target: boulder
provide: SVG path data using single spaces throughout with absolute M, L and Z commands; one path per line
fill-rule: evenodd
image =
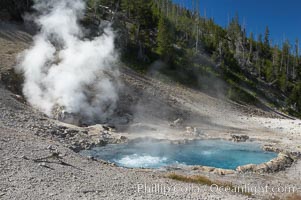
M 62 122 L 78 126 L 82 125 L 81 124 L 81 118 L 78 114 L 72 113 L 67 112 L 64 107 L 59 105 L 55 105 L 53 108 L 52 113 L 53 118 L 58 120 Z
M 202 171 L 207 172 L 211 172 L 215 170 L 215 168 L 213 167 L 206 166 L 202 166 Z
M 249 136 L 245 135 L 231 135 L 232 141 L 237 142 L 246 142 L 249 138 Z
M 237 167 L 236 171 L 241 172 L 247 172 L 266 173 L 271 173 L 278 172 L 285 169 L 286 168 L 291 166 L 294 161 L 294 159 L 288 154 L 283 153 L 279 153 L 277 157 L 265 163 L 264 163 L 257 165 L 251 164 Z
M 122 141 L 126 141 L 127 139 L 128 138 L 124 136 L 120 136 L 120 140 Z
M 254 168 L 253 172 L 262 173 L 270 172 L 269 171 L 269 166 L 265 163 L 263 163 L 258 165 Z
M 193 131 L 193 127 L 186 127 L 186 133 L 191 134 Z
M 282 151 L 278 148 L 271 145 L 264 145 L 262 148 L 264 151 L 275 152 L 279 153 L 280 152 Z
M 201 135 L 202 134 L 203 134 L 201 130 L 199 128 L 193 127 L 188 126 L 187 128 L 186 126 L 186 133 L 190 135 L 197 136 Z
M 236 172 L 233 170 L 225 169 L 215 168 L 213 172 L 214 173 L 220 175 L 226 175 L 233 174 Z
M 87 127 L 88 131 L 88 135 L 92 136 L 93 135 L 99 135 L 105 131 L 105 129 L 103 125 L 98 124 L 91 126 Z
M 177 119 L 171 123 L 170 124 L 171 127 L 178 127 L 182 125 L 183 121 L 181 118 L 179 118 Z
M 246 172 L 250 172 L 254 171 L 254 170 L 256 166 L 255 164 L 247 164 L 249 165 L 239 166 L 236 168 L 236 171 L 241 172 L 244 172 L 242 173 Z

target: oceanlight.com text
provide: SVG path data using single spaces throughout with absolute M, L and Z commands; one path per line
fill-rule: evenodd
M 159 183 L 148 184 L 148 183 L 140 183 L 136 185 L 136 192 L 142 195 L 145 194 L 157 194 L 161 195 L 178 194 L 185 194 L 189 193 L 194 194 L 200 194 L 204 192 L 208 192 L 218 194 L 230 192 L 233 193 L 247 193 L 253 195 L 263 193 L 271 193 L 275 194 L 284 193 L 288 193 L 288 194 L 297 192 L 301 190 L 301 189 L 296 186 L 288 186 L 284 185 L 274 186 L 267 185 L 259 186 L 249 185 L 247 184 L 238 186 L 230 185 L 232 184 L 222 186 L 217 184 L 212 184 L 207 187 L 203 185 L 189 184 L 176 184 L 172 185 Z

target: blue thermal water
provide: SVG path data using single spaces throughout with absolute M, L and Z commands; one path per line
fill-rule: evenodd
M 96 147 L 91 150 L 87 150 L 80 152 L 84 155 L 90 155 L 100 159 L 106 160 L 115 163 L 120 166 L 134 168 L 158 168 L 166 166 L 183 164 L 186 165 L 200 165 L 228 169 L 234 169 L 239 166 L 249 164 L 259 164 L 271 160 L 278 155 L 275 153 L 262 151 L 258 143 L 250 142 L 242 143 L 238 143 L 222 140 L 196 140 L 198 141 L 193 141 L 183 144 L 173 144 L 167 141 L 145 141 L 133 142 L 122 144 L 112 144 L 101 147 Z

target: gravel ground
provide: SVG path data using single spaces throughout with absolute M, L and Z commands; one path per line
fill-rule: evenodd
M 88 128 L 81 128 L 65 124 L 48 118 L 43 114 L 26 104 L 25 100 L 18 94 L 20 87 L 16 81 L 6 77 L 11 77 L 16 55 L 27 47 L 31 40 L 31 34 L 21 25 L 4 24 L 0 22 L 0 144 L 0 199 L 232 199 L 248 199 L 248 196 L 229 192 L 212 192 L 208 186 L 180 182 L 165 178 L 166 174 L 175 170 L 125 169 L 106 162 L 84 157 L 77 153 L 78 149 L 105 142 L 119 141 L 121 135 L 128 137 L 142 137 L 149 136 L 168 139 L 183 139 L 191 136 L 183 134 L 186 126 L 196 127 L 203 131 L 203 135 L 209 138 L 229 138 L 232 133 L 243 133 L 263 143 L 273 143 L 293 151 L 298 151 L 300 140 L 300 121 L 277 118 L 274 113 L 267 113 L 258 109 L 249 108 L 230 102 L 219 100 L 197 91 L 174 85 L 162 83 L 150 77 L 144 77 L 126 68 L 121 69 L 121 78 L 125 86 L 119 104 L 119 110 L 133 117 L 131 125 L 116 127 L 118 132 L 109 132 L 109 140 L 103 141 L 105 130 L 99 130 L 96 135 L 92 135 Z M 255 174 L 243 176 L 238 174 L 223 176 L 194 171 L 185 173 L 194 174 L 202 174 L 218 180 L 231 182 L 237 185 L 247 184 L 254 185 L 258 184 L 275 186 L 288 184 L 292 185 L 300 183 L 296 174 L 300 173 L 301 166 L 300 162 L 296 162 L 291 168 L 276 174 Z M 170 128 L 169 123 L 179 118 L 183 119 L 183 125 L 176 128 Z M 270 199 L 271 193 L 257 194 L 252 199 Z M 165 193 L 161 187 L 170 188 L 175 189 Z M 141 130 L 151 130 L 141 134 Z M 176 169 L 175 172 L 184 173 Z
M 55 123 L 49 120 L 39 113 L 34 111 L 29 107 L 18 102 L 8 90 L 0 89 L 1 94 L 0 101 L 1 118 L 0 129 L 0 197 L 2 199 L 186 199 L 192 197 L 198 199 L 219 199 L 219 195 L 212 194 L 209 187 L 197 185 L 193 187 L 199 187 L 199 191 L 191 192 L 187 192 L 180 190 L 184 187 L 192 187 L 192 185 L 174 181 L 164 178 L 165 172 L 154 170 L 140 170 L 120 168 L 104 162 L 83 157 L 66 146 L 66 142 L 60 140 L 61 138 L 54 135 L 39 135 L 40 127 L 48 127 Z M 167 187 L 175 187 L 177 191 L 166 194 L 158 191 L 149 192 L 143 184 L 150 188 L 154 184 L 161 184 Z M 239 196 L 230 193 L 223 194 L 224 199 L 241 199 L 245 196 Z

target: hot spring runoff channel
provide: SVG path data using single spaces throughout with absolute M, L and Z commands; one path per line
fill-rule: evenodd
M 145 141 L 140 141 L 132 142 L 121 144 L 111 144 L 101 147 L 96 147 L 90 150 L 85 150 L 80 153 L 83 155 L 90 156 L 115 163 L 119 166 L 131 168 L 159 168 L 174 165 L 197 165 L 210 166 L 218 168 L 231 169 L 235 169 L 236 167 L 248 164 L 259 164 L 270 160 L 278 156 L 276 153 L 263 151 L 258 143 L 250 142 L 238 143 L 222 140 L 199 140 L 181 144 L 175 144 L 168 141 Z

